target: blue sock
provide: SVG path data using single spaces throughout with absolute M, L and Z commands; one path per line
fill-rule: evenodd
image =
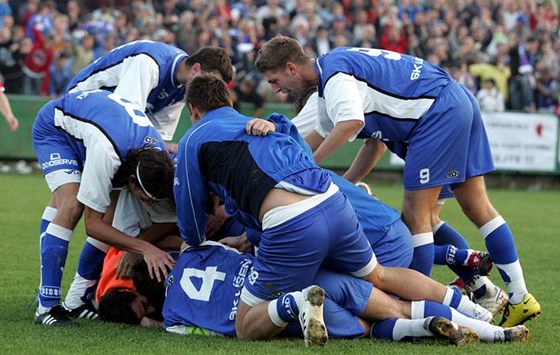
M 53 306 L 59 304 L 62 296 L 61 289 L 62 276 L 68 252 L 68 246 L 72 231 L 63 227 L 50 223 L 46 230 L 41 242 L 41 282 L 39 292 L 39 301 L 41 306 L 48 308 Z
M 434 258 L 434 249 L 433 244 L 426 244 L 414 248 L 413 257 L 409 268 L 417 271 L 429 277 L 430 276 Z
M 449 263 L 447 256 L 448 256 L 449 250 L 449 249 L 453 247 L 452 245 L 435 245 L 434 243 L 434 264 L 437 265 L 448 265 Z
M 292 294 L 288 293 L 279 297 L 276 304 L 276 308 L 279 318 L 284 321 L 288 323 L 298 319 L 299 309 L 295 300 Z
M 486 236 L 485 239 L 486 247 L 496 264 L 509 264 L 518 260 L 518 256 L 512 233 L 511 232 L 507 224 L 504 223 Z
M 442 222 L 437 228 L 436 232 L 434 234 L 434 243 L 438 245 L 442 245 L 449 244 L 454 246 L 459 249 L 469 249 L 469 244 L 461 234 L 451 226 L 448 223 Z M 449 268 L 466 283 L 470 281 L 474 277 L 478 275 L 478 271 L 462 265 L 448 265 Z
M 424 301 L 424 312 L 423 316 L 425 317 L 436 316 L 442 316 L 450 320 L 451 320 L 452 313 L 450 308 L 449 307 L 439 303 L 431 301 Z
M 370 337 L 373 338 L 385 339 L 389 340 L 393 340 L 393 330 L 396 324 L 397 318 L 391 318 L 380 321 L 373 324 L 370 330 Z
M 87 240 L 82 249 L 79 259 L 77 271 L 79 275 L 88 280 L 94 280 L 99 279 L 101 273 L 106 252 L 97 248 L 88 241 Z
M 453 245 L 458 248 L 463 249 L 469 249 L 469 244 L 461 234 L 451 226 L 447 223 L 443 222 L 437 227 L 437 231 L 434 234 L 434 243 L 440 245 L 449 244 Z

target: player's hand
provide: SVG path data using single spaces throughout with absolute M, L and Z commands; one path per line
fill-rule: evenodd
M 222 239 L 218 241 L 223 244 L 236 249 L 240 252 L 246 252 L 250 249 L 251 243 L 247 238 L 245 233 L 241 234 L 243 235 L 237 236 L 233 236 L 222 238 Z
M 142 256 L 138 254 L 129 252 L 124 252 L 118 262 L 116 274 L 116 278 L 132 278 L 132 270 L 134 266 L 142 260 Z
M 175 260 L 166 252 L 150 244 L 150 247 L 144 252 L 143 256 L 145 261 L 147 265 L 150 278 L 155 279 L 159 282 L 163 281 L 175 264 Z
M 222 205 L 215 209 L 214 214 L 208 214 L 206 235 L 209 240 L 224 224 L 228 217 L 227 213 L 225 211 L 225 207 Z
M 275 125 L 271 122 L 263 119 L 257 118 L 253 118 L 247 123 L 246 128 L 246 133 L 250 135 L 258 135 L 262 136 L 266 135 L 270 132 L 275 132 Z

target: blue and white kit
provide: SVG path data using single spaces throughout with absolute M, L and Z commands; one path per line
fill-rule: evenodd
M 40 110 L 33 126 L 33 145 L 51 191 L 66 183 L 72 182 L 81 183 L 77 197 L 80 202 L 96 211 L 104 213 L 110 203 L 110 192 L 113 187 L 113 177 L 131 149 L 146 147 L 153 147 L 166 150 L 164 142 L 147 117 L 137 105 L 122 98 L 111 92 L 100 90 L 90 91 L 66 95 L 51 101 Z
M 241 291 L 247 280 L 250 268 L 254 260 L 252 255 L 240 253 L 236 250 L 215 242 L 205 241 L 197 247 L 188 248 L 181 255 L 166 281 L 166 297 L 163 309 L 164 327 L 169 332 L 182 333 L 185 327 L 197 327 L 206 329 L 222 335 L 235 336 L 235 320 L 240 300 Z M 338 338 L 358 337 L 364 334 L 364 330 L 357 318 L 365 309 L 373 287 L 370 283 L 347 275 L 337 274 L 320 270 L 314 282 L 324 288 L 327 296 L 324 306 L 324 318 L 331 337 Z M 298 322 L 292 322 L 286 332 L 291 335 L 301 335 L 301 330 Z
M 197 246 L 204 240 L 207 218 L 205 214 L 207 195 L 211 193 L 223 199 L 228 213 L 246 227 L 262 231 L 259 252 L 242 295 L 242 300 L 251 307 L 262 301 L 276 298 L 279 293 L 300 290 L 310 285 L 321 264 L 327 261 L 337 271 L 351 273 L 356 276 L 364 276 L 370 273 L 376 265 L 376 259 L 351 206 L 325 170 L 320 169 L 296 140 L 288 135 L 274 132 L 264 136 L 253 136 L 246 134 L 245 127 L 250 118 L 240 114 L 230 107 L 224 107 L 207 112 L 205 117 L 190 128 L 180 142 L 174 190 L 177 207 L 178 226 L 182 237 L 190 245 Z M 273 187 L 310 195 L 308 199 L 286 206 L 275 208 L 264 215 L 262 226 L 259 218 L 259 208 L 264 198 Z
M 459 183 L 470 177 L 484 174 L 494 169 L 489 145 L 476 99 L 461 85 L 457 83 L 442 69 L 420 58 L 379 49 L 341 47 L 317 58 L 316 69 L 320 79 L 319 96 L 324 102 L 319 107 L 317 132 L 324 137 L 332 130 L 337 122 L 349 120 L 363 120 L 363 128 L 355 138 L 365 139 L 369 138 L 380 139 L 387 142 L 407 143 L 406 163 L 404 170 L 404 184 L 406 189 L 412 190 Z
M 185 88 L 176 81 L 176 73 L 180 65 L 187 57 L 186 52 L 167 44 L 145 40 L 141 40 L 125 44 L 115 48 L 78 72 L 68 85 L 67 92 L 71 93 L 84 90 L 103 89 L 113 91 L 120 96 L 130 101 L 136 102 L 148 115 L 154 126 L 165 140 L 171 140 L 178 124 L 181 111 L 184 106 Z

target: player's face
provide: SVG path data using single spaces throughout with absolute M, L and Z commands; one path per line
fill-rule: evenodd
M 130 191 L 139 199 L 148 206 L 150 206 L 154 204 L 157 200 L 149 196 L 143 191 L 141 187 L 139 187 L 137 183 L 133 182 L 132 181 L 129 185 Z
M 153 306 L 149 303 L 148 299 L 144 296 L 138 295 L 135 300 L 131 303 L 131 307 L 132 309 L 136 314 L 139 320 L 141 320 L 141 319 L 155 310 Z
M 271 71 L 267 71 L 263 73 L 263 75 L 271 86 L 274 93 L 282 93 L 287 94 L 297 99 L 301 98 L 306 88 L 305 84 L 299 77 L 294 69 L 290 70 L 287 66 L 286 68 L 279 70 Z

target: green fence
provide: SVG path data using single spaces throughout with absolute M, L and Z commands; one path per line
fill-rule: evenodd
M 501 114 L 484 114 L 485 125 L 491 142 L 494 159 L 498 172 L 505 173 L 552 174 L 556 175 L 560 173 L 560 154 L 559 150 L 560 130 L 557 118 L 552 115 L 547 115 L 516 113 L 503 113 Z M 20 128 L 14 133 L 10 132 L 5 122 L 0 122 L 0 159 L 19 159 L 34 160 L 35 156 L 31 142 L 31 131 L 34 119 L 38 110 L 49 100 L 43 97 L 13 95 L 9 96 L 14 113 L 20 122 Z M 323 166 L 336 169 L 343 169 L 349 167 L 362 144 L 360 139 L 344 146 L 323 162 Z M 290 104 L 278 104 L 270 103 L 265 106 L 264 118 L 274 112 L 282 113 L 292 118 L 295 114 Z M 387 170 L 402 170 L 402 165 L 391 160 L 390 155 L 386 153 L 376 168 Z M 178 141 L 191 124 L 186 110 L 184 110 L 174 140 Z M 241 112 L 250 116 L 253 112 L 252 105 L 241 105 Z M 514 161 L 513 165 L 508 163 Z
M 9 95 L 9 99 L 13 110 L 20 123 L 18 131 L 11 133 L 4 122 L 0 122 L 2 128 L 0 131 L 0 159 L 18 159 L 35 160 L 35 154 L 32 147 L 31 132 L 33 122 L 37 113 L 42 106 L 49 100 L 45 97 L 33 96 Z M 332 168 L 340 168 L 349 167 L 361 144 L 359 141 L 352 144 L 347 145 L 326 160 L 323 165 Z M 296 115 L 289 104 L 276 104 L 272 103 L 265 106 L 264 118 L 271 113 L 276 112 L 284 114 L 289 117 Z M 173 141 L 178 141 L 184 133 L 191 125 L 187 110 L 184 110 Z M 247 115 L 252 115 L 252 105 L 241 105 L 241 112 Z M 387 156 L 381 163 L 381 167 L 392 169 L 399 169 L 389 165 Z

